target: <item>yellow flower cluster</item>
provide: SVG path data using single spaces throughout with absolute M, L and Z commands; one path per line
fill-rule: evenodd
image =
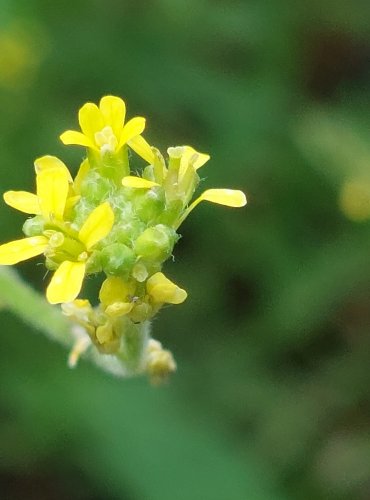
M 104 96 L 98 105 L 89 102 L 80 109 L 78 117 L 81 131 L 68 130 L 61 135 L 62 143 L 86 146 L 87 156 L 73 179 L 66 165 L 56 157 L 46 156 L 35 160 L 36 194 L 23 191 L 9 191 L 4 194 L 4 201 L 10 206 L 29 215 L 23 227 L 25 238 L 0 245 L 0 265 L 11 265 L 44 254 L 47 268 L 54 272 L 46 291 L 47 300 L 53 304 L 63 303 L 63 311 L 83 327 L 101 353 L 123 353 L 135 352 L 132 347 L 133 338 L 139 338 L 139 326 L 153 317 L 164 304 L 181 304 L 188 295 L 162 273 L 162 265 L 171 255 L 178 236 L 177 229 L 192 210 L 203 200 L 232 207 L 242 207 L 247 203 L 244 193 L 238 190 L 222 189 L 208 189 L 191 202 L 200 179 L 197 172 L 211 158 L 188 146 L 172 147 L 167 150 L 168 158 L 167 163 L 157 148 L 150 146 L 142 136 L 145 126 L 145 118 L 135 117 L 126 122 L 126 106 L 122 99 L 112 96 Z M 155 378 L 165 371 L 165 359 L 168 363 L 167 371 L 173 371 L 176 365 L 171 355 L 157 343 L 147 347 L 147 368 Z M 99 304 L 94 308 L 88 300 L 77 299 L 82 289 L 84 276 L 103 272 L 106 277 L 99 294 Z M 140 176 L 130 174 L 129 149 L 140 156 L 147 163 Z

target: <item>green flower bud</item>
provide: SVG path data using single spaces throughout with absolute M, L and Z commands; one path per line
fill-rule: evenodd
M 43 233 L 45 224 L 42 216 L 35 216 L 35 217 L 27 219 L 24 224 L 23 227 L 23 231 L 25 235 L 29 237 L 41 235 Z
M 107 198 L 112 190 L 112 182 L 108 179 L 103 177 L 95 170 L 90 170 L 86 176 L 83 180 L 81 186 L 81 195 L 89 201 L 96 204 L 99 203 Z
M 126 222 L 128 223 L 123 223 L 118 225 L 114 227 L 111 233 L 108 238 L 110 242 L 114 243 L 115 242 L 122 243 L 128 245 L 132 241 L 133 237 L 134 230 L 133 225 L 131 222 Z
M 124 244 L 120 243 L 114 243 L 107 246 L 101 251 L 100 256 L 101 263 L 104 271 L 108 274 L 115 275 L 119 274 L 127 276 L 130 272 L 135 262 L 136 257 L 132 249 Z
M 147 228 L 136 240 L 134 245 L 134 249 L 137 255 L 141 257 L 145 260 L 163 261 L 171 255 L 174 244 L 177 239 L 176 233 L 173 229 L 162 224 L 159 224 L 155 226 Z
M 165 205 L 165 201 L 162 193 L 158 193 L 159 189 L 151 189 L 143 193 L 138 194 L 133 201 L 133 205 L 136 212 L 140 219 L 148 223 L 157 219 L 158 216 L 163 212 Z

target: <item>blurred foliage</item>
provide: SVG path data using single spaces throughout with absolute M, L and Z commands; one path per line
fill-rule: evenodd
M 174 352 L 180 369 L 167 387 L 149 388 L 144 381 L 116 381 L 83 363 L 75 372 L 66 368 L 66 353 L 3 311 L 0 370 L 0 476 L 2 499 L 66 499 L 185 500 L 366 499 L 370 498 L 370 210 L 369 206 L 370 176 L 370 4 L 364 0 L 342 3 L 326 0 L 307 2 L 258 2 L 250 0 L 60 0 L 0 0 L 0 189 L 33 189 L 33 159 L 44 154 L 59 154 L 75 169 L 82 153 L 78 148 L 64 148 L 56 138 L 64 130 L 76 126 L 76 111 L 82 103 L 112 92 L 127 100 L 130 115 L 147 116 L 147 139 L 160 147 L 187 143 L 212 155 L 203 185 L 245 189 L 249 200 L 248 208 L 238 211 L 202 205 L 187 221 L 175 253 L 177 266 L 168 265 L 167 274 L 189 291 L 186 305 L 165 310 L 154 324 L 155 335 Z M 19 236 L 23 216 L 1 207 L 2 242 Z M 40 267 L 28 263 L 18 266 L 21 275 L 39 290 L 45 288 Z

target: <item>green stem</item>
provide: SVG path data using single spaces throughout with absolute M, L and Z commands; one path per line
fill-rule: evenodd
M 74 326 L 69 319 L 62 314 L 59 307 L 52 306 L 38 293 L 25 283 L 13 269 L 0 266 L 0 307 L 8 310 L 17 316 L 24 322 L 42 333 L 50 339 L 59 343 L 72 350 L 78 338 L 78 330 L 82 327 Z M 108 372 L 120 377 L 128 377 L 138 374 L 143 368 L 143 358 L 144 348 L 149 337 L 149 325 L 143 324 L 142 332 L 137 332 L 135 338 L 136 342 L 134 351 L 136 357 L 134 362 L 130 362 L 121 355 L 106 355 L 99 353 L 95 347 L 91 344 L 83 357 Z

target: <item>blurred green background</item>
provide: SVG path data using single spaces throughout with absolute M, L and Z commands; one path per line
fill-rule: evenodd
M 0 386 L 0 497 L 5 499 L 138 500 L 189 500 L 370 499 L 370 6 L 368 1 L 336 2 L 329 0 L 270 2 L 246 0 L 59 0 L 0 0 L 0 189 L 33 189 L 33 159 L 46 153 L 62 157 L 74 172 L 83 154 L 81 148 L 63 147 L 58 134 L 77 125 L 76 112 L 85 101 L 98 101 L 103 94 L 121 95 L 128 103 L 129 115 L 147 116 L 146 139 L 160 147 L 189 144 L 213 157 L 202 172 L 205 187 L 241 188 L 248 194 L 248 207 L 236 210 L 202 204 L 181 228 L 183 236 L 176 249 L 176 262 L 166 265 L 166 273 L 190 293 L 186 304 L 164 310 L 154 323 L 154 336 L 174 352 L 179 369 L 168 385 L 154 389 L 144 380 L 123 381 L 111 378 L 84 362 L 74 371 L 66 367 L 66 352 L 5 311 L 1 311 Z M 1 242 L 20 237 L 23 216 L 3 205 L 0 218 Z M 16 266 L 23 277 L 39 290 L 44 290 L 43 269 L 31 262 Z

